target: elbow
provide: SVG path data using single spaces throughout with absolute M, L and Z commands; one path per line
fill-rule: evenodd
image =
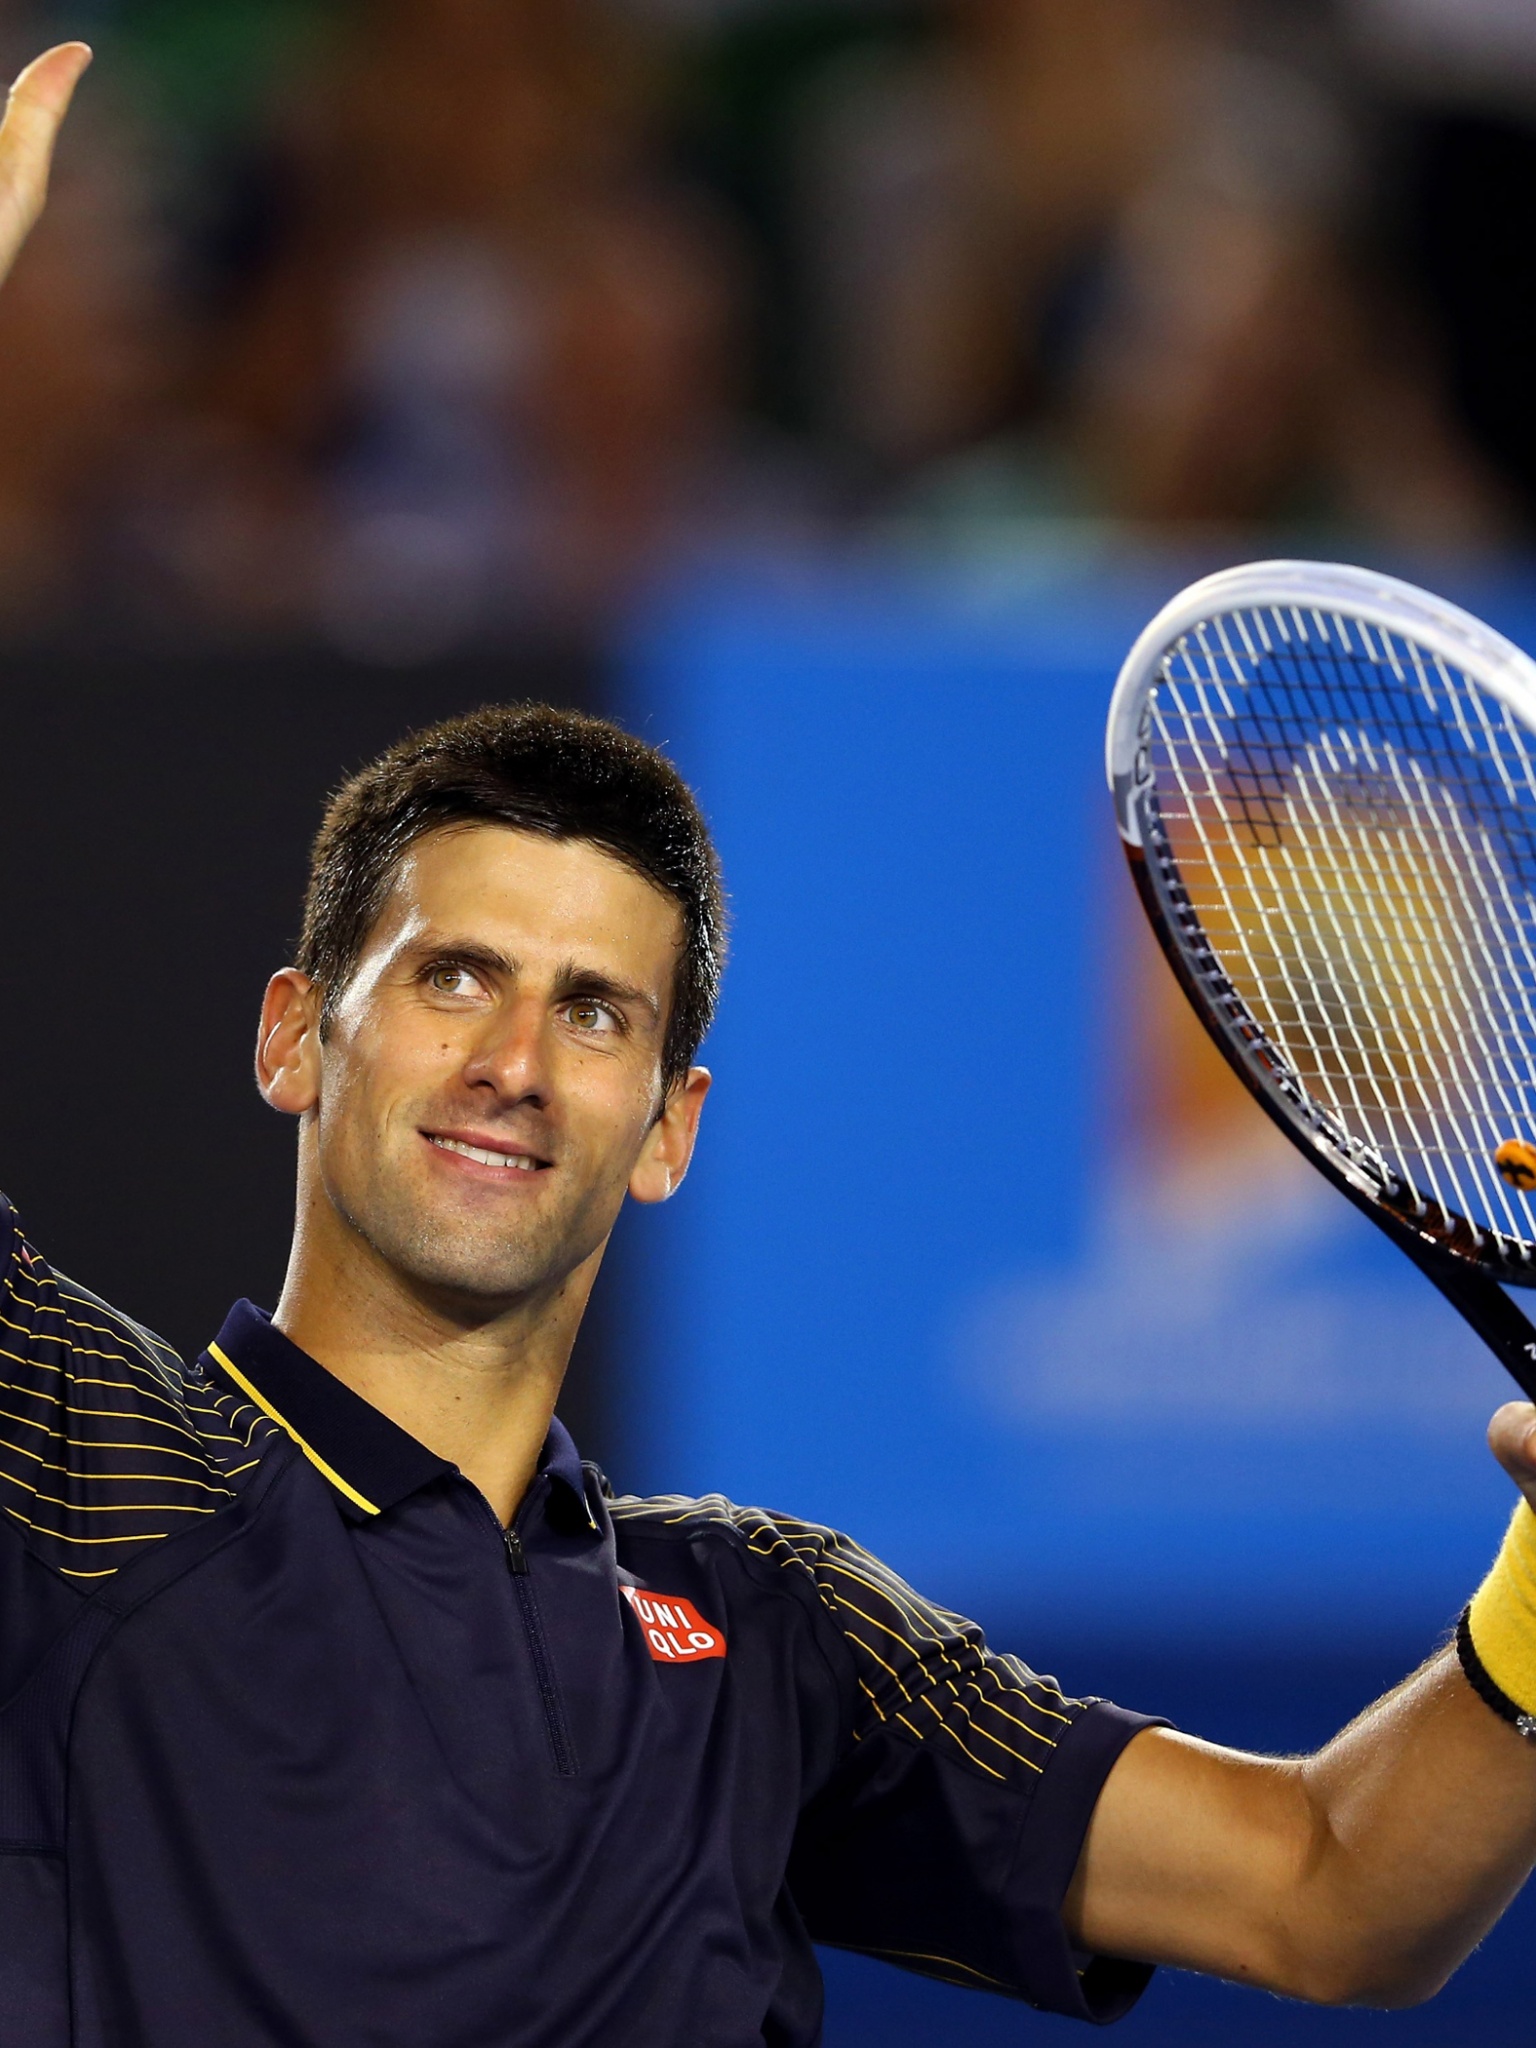
M 1430 1973 L 1405 1974 L 1386 1994 L 1371 2001 L 1388 2009 L 1402 2009 L 1427 2003 L 1443 1989 L 1454 1972 L 1448 1968 Z
M 1323 1956 L 1312 1956 L 1290 1973 L 1289 1995 L 1320 2006 L 1401 2010 L 1426 2003 L 1441 1991 L 1456 1967 L 1422 1953 L 1392 1953 L 1390 1944 L 1373 1940 Z
M 1448 1980 L 1449 1972 L 1426 1975 L 1408 1972 L 1384 1975 L 1379 1972 L 1363 1973 L 1339 1983 L 1326 1985 L 1315 1993 L 1301 1993 L 1311 2003 L 1338 2008 L 1350 2007 L 1383 2010 L 1401 2010 L 1424 2004 L 1436 1996 Z

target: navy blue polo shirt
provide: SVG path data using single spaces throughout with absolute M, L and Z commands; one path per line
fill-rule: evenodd
M 1143 1719 L 1063 1692 L 918 1595 L 852 1542 L 818 1526 L 709 1498 L 614 1499 L 556 1422 L 511 1531 L 472 1485 L 240 1304 L 198 1367 L 47 1266 L 0 1207 L 0 2048 L 781 2048 L 810 2048 L 820 2036 L 821 1986 L 811 1943 L 832 1942 L 1082 2018 L 1111 2019 L 1134 2002 L 1146 1969 L 1072 1954 L 1059 1910 L 1101 1782 Z

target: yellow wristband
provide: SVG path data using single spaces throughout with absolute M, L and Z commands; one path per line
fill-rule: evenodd
M 1492 1683 L 1522 1715 L 1536 1716 L 1536 1514 L 1523 1499 L 1515 1510 L 1499 1554 L 1467 1610 L 1466 1627 L 1476 1660 Z

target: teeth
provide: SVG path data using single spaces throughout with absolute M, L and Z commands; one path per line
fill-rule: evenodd
M 470 1159 L 494 1168 L 515 1171 L 532 1171 L 536 1169 L 536 1160 L 526 1156 L 505 1154 L 474 1146 L 464 1142 L 442 1137 L 431 1137 L 430 1142 L 442 1149 L 450 1150 Z

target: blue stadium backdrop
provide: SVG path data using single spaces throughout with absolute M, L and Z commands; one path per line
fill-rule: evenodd
M 847 1527 L 936 1598 L 980 1615 L 996 1639 L 1080 1691 L 1110 1693 L 1215 1738 L 1282 1749 L 1317 1742 L 1436 1643 L 1494 1548 L 1508 1505 L 1482 1436 L 1504 1378 L 1423 1282 L 1275 1139 L 1249 1104 L 1181 1111 L 1174 1071 L 1159 1118 L 1138 1111 L 1166 1004 L 1145 962 L 1100 773 L 1108 690 L 1130 638 L 1189 565 L 1150 562 L 995 572 L 867 560 L 824 569 L 718 571 L 666 594 L 636 631 L 623 678 L 624 713 L 696 782 L 719 838 L 734 908 L 734 956 L 708 1057 L 717 1077 L 695 1175 L 668 1210 L 629 1217 L 618 1257 L 631 1388 L 626 1487 L 727 1493 Z M 1438 2002 L 1413 2014 L 1326 2014 L 1164 1973 L 1120 2034 L 1132 2042 L 1526 2042 L 1530 2024 L 1517 1963 L 1534 1924 L 1522 1905 Z M 1066 2024 L 858 1960 L 829 1956 L 828 2048 L 1021 2042 Z M 1511 584 L 1469 597 L 1530 645 L 1536 595 Z

